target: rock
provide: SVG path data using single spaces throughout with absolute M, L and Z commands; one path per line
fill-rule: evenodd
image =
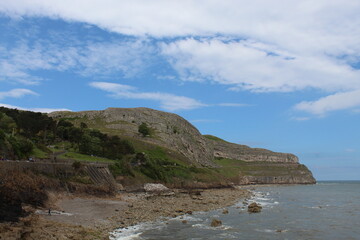
M 230 212 L 226 209 L 224 209 L 222 213 L 224 214 L 228 214 Z
M 71 119 L 79 119 L 92 126 L 94 123 L 106 132 L 112 131 L 119 136 L 156 145 L 182 156 L 192 165 L 196 167 L 219 167 L 213 160 L 217 157 L 241 160 L 249 163 L 253 162 L 255 168 L 259 167 L 256 162 L 267 162 L 270 169 L 276 164 L 277 170 L 281 170 L 280 176 L 273 176 L 271 172 L 261 170 L 260 174 L 255 170 L 248 173 L 239 173 L 239 180 L 235 184 L 247 185 L 250 184 L 280 184 L 287 183 L 294 184 L 299 183 L 312 184 L 316 182 L 311 173 L 305 166 L 298 163 L 298 159 L 294 154 L 273 152 L 269 150 L 249 147 L 245 145 L 230 143 L 212 136 L 203 136 L 192 124 L 176 114 L 168 113 L 146 108 L 110 108 L 100 111 L 64 112 L 53 112 L 48 115 L 56 119 L 66 118 Z M 149 137 L 144 137 L 138 132 L 140 124 L 145 123 L 157 134 Z M 142 189 L 133 189 L 136 191 L 140 191 Z M 123 189 L 119 185 L 119 190 Z M 260 169 L 264 169 L 263 165 Z
M 251 213 L 257 213 L 261 212 L 262 207 L 261 206 L 261 205 L 254 202 L 252 203 L 248 206 L 248 212 Z
M 236 144 L 224 141 L 225 140 L 215 140 L 209 139 L 209 142 L 213 145 L 214 149 L 214 156 L 222 158 L 235 159 L 250 162 L 256 161 L 269 162 L 293 163 L 298 163 L 298 157 L 292 154 L 286 153 L 271 152 L 270 150 L 257 148 L 252 148 L 245 145 Z
M 187 224 L 189 222 L 187 220 L 183 220 L 182 222 L 183 224 Z
M 189 210 L 190 211 L 186 211 L 185 213 L 191 215 L 192 215 L 193 212 Z
M 170 192 L 170 189 L 163 185 L 163 184 L 147 183 L 145 184 L 144 185 L 144 190 L 147 192 Z
M 122 184 L 118 183 L 117 182 L 115 186 L 117 191 L 124 191 L 125 189 Z
M 124 136 L 137 139 L 164 147 L 181 154 L 196 166 L 218 167 L 213 161 L 213 149 L 207 138 L 203 137 L 199 131 L 192 124 L 176 114 L 159 111 L 147 108 L 109 108 L 101 111 L 64 112 L 56 112 L 48 114 L 54 118 L 73 117 L 79 117 L 84 119 L 84 121 L 90 124 L 95 121 L 99 122 L 104 129 L 112 131 L 121 132 L 120 136 Z M 156 137 L 141 137 L 138 131 L 139 127 L 142 122 L 146 123 L 148 127 L 156 132 Z
M 211 223 L 211 227 L 217 227 L 222 225 L 222 221 L 217 219 L 213 219 Z

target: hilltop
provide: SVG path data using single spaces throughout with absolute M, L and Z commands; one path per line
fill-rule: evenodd
M 137 150 L 146 152 L 151 155 L 151 149 L 160 147 L 165 157 L 185 166 L 193 166 L 199 168 L 219 168 L 216 172 L 225 175 L 228 180 L 245 183 L 311 183 L 315 182 L 310 171 L 303 165 L 299 164 L 299 160 L 295 155 L 288 153 L 281 153 L 259 148 L 252 148 L 248 146 L 231 143 L 214 136 L 208 135 L 202 135 L 193 125 L 183 118 L 175 114 L 155 110 L 147 108 L 109 108 L 104 110 L 96 111 L 66 112 L 54 112 L 48 115 L 56 119 L 61 119 L 69 121 L 79 127 L 81 123 L 85 123 L 88 127 L 93 128 L 110 135 L 115 135 L 128 140 L 132 142 Z M 145 127 L 146 134 L 141 133 L 141 127 Z
M 233 191 L 235 185 L 260 184 L 313 184 L 315 180 L 307 167 L 301 164 L 295 155 L 288 153 L 279 153 L 268 150 L 231 143 L 212 135 L 203 135 L 185 119 L 175 114 L 144 108 L 110 108 L 101 111 L 59 112 L 44 114 L 5 108 L 0 108 L 0 196 L 0 222 L 19 221 L 19 235 L 39 230 L 39 234 L 47 234 L 42 229 L 42 218 L 29 225 L 37 216 L 36 212 L 44 213 L 44 209 L 51 208 L 59 209 L 55 195 L 60 197 L 63 201 L 71 201 L 65 196 L 99 197 L 96 203 L 108 205 L 106 199 L 115 197 L 119 206 L 127 203 L 116 197 L 122 190 L 129 194 L 135 191 L 144 191 L 144 183 L 162 183 L 171 189 L 180 189 L 172 199 L 182 199 L 178 205 L 169 204 L 168 211 L 146 216 L 142 214 L 148 205 L 148 199 L 133 202 L 141 206 L 129 205 L 124 212 L 127 220 L 123 222 L 124 227 L 137 222 L 152 219 L 157 216 L 172 216 L 179 213 L 177 207 L 182 206 L 194 211 L 208 209 L 213 209 L 231 204 L 246 192 L 242 190 Z M 232 188 L 222 191 L 221 195 L 212 193 L 207 198 L 192 196 L 201 189 L 227 188 Z M 56 235 L 65 233 L 80 235 L 84 233 L 72 226 L 55 226 Z M 106 224 L 102 230 L 86 230 L 88 235 L 99 234 L 107 234 L 108 229 L 115 226 Z M 151 212 L 163 201 L 168 202 L 166 195 L 154 202 Z M 109 215 L 99 217 L 97 224 L 103 221 L 105 217 L 113 215 L 114 207 L 110 207 Z M 89 209 L 95 209 L 92 205 L 84 208 L 82 212 L 84 219 Z M 0 224 L 7 233 L 12 234 L 13 229 Z M 88 200 L 78 200 L 86 205 Z M 213 202 L 216 197 L 223 200 Z M 117 217 L 124 218 L 123 213 Z M 204 209 L 198 206 L 207 205 Z

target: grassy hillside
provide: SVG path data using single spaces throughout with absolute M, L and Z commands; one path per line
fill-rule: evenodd
M 211 140 L 217 141 L 228 142 L 218 137 L 211 135 L 203 135 L 204 137 Z

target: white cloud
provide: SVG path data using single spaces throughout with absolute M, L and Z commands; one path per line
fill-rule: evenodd
M 317 89 L 335 94 L 323 98 L 313 102 L 303 102 L 295 106 L 295 109 L 321 115 L 331 111 L 353 108 L 360 105 L 359 96 L 359 91 L 350 91 L 356 89 L 360 89 L 360 70 L 351 68 L 347 64 L 325 56 L 308 56 L 285 53 L 263 44 L 259 47 L 257 43 L 245 40 L 241 41 L 224 41 L 217 39 L 196 40 L 191 38 L 162 45 L 163 53 L 178 71 L 184 81 L 210 81 L 221 84 L 228 85 L 231 90 L 248 90 L 256 92 L 287 92 L 308 89 L 308 88 Z
M 29 111 L 37 112 L 48 113 L 58 111 L 71 111 L 71 110 L 63 108 L 25 108 L 11 105 L 2 103 L 0 103 L 0 107 L 2 107 L 14 109 Z
M 156 0 L 151 1 L 143 0 L 122 1 L 112 0 L 14 0 L 0 2 L 0 13 L 20 19 L 24 17 L 47 17 L 91 24 L 116 33 L 139 36 L 170 37 L 162 46 L 163 52 L 186 81 L 203 81 L 210 80 L 219 84 L 228 85 L 230 89 L 262 92 L 285 91 L 296 91 L 311 88 L 323 90 L 331 95 L 313 102 L 304 102 L 297 105 L 296 109 L 318 114 L 360 106 L 356 98 L 342 99 L 342 104 L 336 103 L 326 104 L 333 98 L 346 92 L 351 96 L 351 91 L 360 89 L 360 72 L 356 67 L 360 61 L 360 1 L 356 0 L 304 0 L 300 1 L 296 0 L 255 0 L 251 1 L 241 0 L 188 0 L 178 1 Z M 37 83 L 40 77 L 31 75 L 28 71 L 40 69 L 74 69 L 80 73 L 89 75 L 117 71 L 131 73 L 134 66 L 139 66 L 137 57 L 124 60 L 120 57 L 112 63 L 113 57 L 111 48 L 103 49 L 97 45 L 97 51 L 89 47 L 84 53 L 73 49 L 57 49 L 65 55 L 50 54 L 54 62 L 34 61 L 33 65 L 27 61 L 28 67 L 11 61 L 0 61 L 0 79 L 16 79 L 20 82 Z M 209 40 L 182 39 L 193 35 L 197 39 L 206 36 Z M 30 51 L 30 57 L 35 55 L 34 59 L 39 59 L 37 53 Z M 131 66 L 126 65 L 127 62 L 134 62 Z M 106 56 L 100 56 L 103 51 Z
M 151 1 L 143 0 L 122 1 L 112 0 L 65 0 L 61 1 L 51 0 L 13 0 L 0 2 L 0 11 L 8 15 L 17 17 L 26 16 L 60 18 L 71 21 L 86 22 L 119 33 L 133 35 L 170 36 L 201 35 L 211 35 L 218 34 L 244 36 L 258 39 L 265 38 L 269 41 L 281 43 L 293 48 L 314 49 L 317 44 L 321 48 L 330 46 L 347 49 L 348 44 L 355 44 L 351 33 L 359 33 L 358 27 L 360 3 L 356 0 L 343 1 L 339 0 L 319 0 L 315 2 L 311 0 L 289 0 L 285 2 L 281 0 L 255 0 L 251 1 L 237 0 L 188 0 L 178 1 L 156 0 Z M 340 44 L 341 40 L 345 44 Z
M 288 54 L 278 51 L 271 46 L 263 45 L 259 48 L 257 42 L 247 41 L 235 41 L 225 42 L 217 39 L 205 40 L 197 40 L 191 38 L 162 45 L 163 52 L 169 59 L 172 64 L 181 74 L 184 80 L 189 81 L 205 81 L 207 79 L 217 83 L 229 85 L 234 90 L 248 90 L 260 92 L 289 91 L 301 90 L 308 88 L 316 88 L 329 91 L 353 89 L 355 87 L 360 88 L 360 71 L 352 69 L 347 65 L 337 63 L 326 57 L 310 57 L 299 55 Z
M 290 119 L 297 121 L 307 121 L 311 119 L 308 117 L 293 117 Z
M 219 103 L 221 104 L 217 104 L 217 106 L 230 107 L 246 107 L 251 106 L 253 105 L 241 103 Z
M 310 54 L 314 52 L 338 55 L 345 54 L 349 55 L 358 54 L 360 37 L 360 31 L 358 27 L 360 23 L 360 2 L 356 0 L 349 0 L 345 1 L 339 0 L 319 0 L 315 2 L 311 0 L 290 0 L 286 1 L 280 0 L 254 0 L 250 1 L 242 0 L 188 0 L 178 1 L 156 0 L 151 1 L 143 0 L 122 1 L 112 0 L 13 0 L 0 2 L 0 12 L 18 18 L 23 16 L 59 18 L 69 21 L 77 21 L 92 24 L 107 30 L 123 34 L 161 37 L 196 36 L 210 36 L 219 35 L 234 36 L 249 39 L 254 39 L 262 43 L 271 43 L 293 52 Z
M 113 75 L 119 73 L 126 77 L 134 75 L 137 72 L 145 65 L 144 62 L 152 49 L 145 42 L 140 40 L 100 43 L 90 42 L 82 46 L 72 45 L 65 46 L 47 41 L 37 41 L 34 45 L 24 40 L 10 48 L 0 47 L 0 80 L 28 84 L 35 84 L 44 79 L 33 72 L 39 70 L 71 71 L 84 76 L 104 76 Z
M 305 111 L 314 114 L 319 115 L 323 115 L 329 112 L 338 110 L 349 109 L 360 106 L 360 89 L 358 90 L 346 92 L 342 92 L 327 96 L 315 101 L 305 101 L 300 103 L 295 106 L 295 109 Z
M 28 89 L 12 89 L 12 90 L 5 92 L 0 92 L 0 99 L 9 98 L 20 98 L 26 95 L 38 95 L 38 94 Z
M 159 101 L 161 108 L 171 111 L 182 110 L 188 110 L 206 106 L 208 106 L 194 99 L 182 96 L 177 96 L 172 94 L 157 92 L 139 92 L 136 88 L 131 86 L 113 83 L 103 82 L 91 82 L 90 86 L 97 88 L 110 93 L 110 96 L 116 98 L 122 98 L 133 99 L 148 100 Z

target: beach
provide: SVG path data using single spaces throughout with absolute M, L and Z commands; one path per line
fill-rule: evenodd
M 100 239 L 109 239 L 109 233 L 119 228 L 124 228 L 144 222 L 154 221 L 161 217 L 173 218 L 181 215 L 190 214 L 199 211 L 207 211 L 224 208 L 230 206 L 243 199 L 250 197 L 250 191 L 240 188 L 225 188 L 223 189 L 209 189 L 196 191 L 192 191 L 177 189 L 170 194 L 141 193 L 132 193 L 122 192 L 113 197 L 103 198 L 88 197 L 79 195 L 59 194 L 53 194 L 49 203 L 49 208 L 51 211 L 51 215 L 48 214 L 48 209 L 40 209 L 34 210 L 35 213 L 22 219 L 19 223 L 9 224 L 0 224 L 0 239 Z

